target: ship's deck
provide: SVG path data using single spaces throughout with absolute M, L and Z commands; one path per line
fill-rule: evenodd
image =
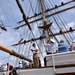
M 73 52 L 68 52 L 62 53 L 52 54 L 54 55 L 54 61 L 55 63 L 54 62 L 55 66 L 56 74 L 60 74 L 59 75 L 62 73 L 74 73 L 75 71 L 75 51 L 71 51 Z M 50 72 L 51 75 L 55 75 L 53 74 L 54 72 L 54 66 L 52 62 L 53 60 L 51 59 L 49 58 L 53 57 L 51 56 L 53 55 L 48 55 L 46 56 L 47 60 L 49 59 L 50 59 L 50 60 L 47 62 L 47 66 L 46 67 L 42 66 L 44 67 L 32 68 L 26 68 L 16 70 L 19 71 L 20 75 L 25 75 L 23 74 L 29 75 L 30 73 L 34 75 L 36 72 L 36 75 L 40 74 L 38 75 L 44 74 L 42 75 L 47 75 L 46 72 L 47 70 L 48 75 Z M 0 71 L 0 73 L 7 72 L 8 71 Z M 58 62 L 57 63 L 57 61 L 58 61 Z M 60 64 L 60 62 L 61 62 L 61 63 Z M 0 75 L 1 75 L 2 74 L 0 74 Z

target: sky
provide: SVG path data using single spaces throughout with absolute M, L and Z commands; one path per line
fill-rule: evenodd
M 0 34 L 1 32 L 0 37 L 0 44 L 6 47 L 11 49 L 12 50 L 16 49 L 10 45 L 13 45 L 11 44 L 17 43 L 20 37 L 21 31 L 17 31 L 13 29 L 17 26 L 19 26 L 19 24 L 17 22 L 21 20 L 22 20 L 22 15 L 17 5 L 15 0 L 0 0 L 0 22 L 1 20 L 2 21 L 4 25 L 7 29 L 7 31 L 4 31 L 0 29 Z M 64 13 L 61 13 L 65 19 L 66 23 L 67 21 L 67 26 L 72 27 L 70 26 L 75 27 L 75 9 L 73 9 Z M 0 64 L 5 63 L 5 59 L 6 59 L 6 62 L 9 60 L 5 58 L 7 58 L 10 56 L 9 54 L 4 52 L 0 50 Z M 56 5 L 57 4 L 58 4 L 63 1 L 64 2 L 69 1 L 71 0 L 63 0 L 57 1 L 59 0 L 54 0 Z M 22 1 L 23 0 L 20 0 L 22 4 L 23 4 Z M 27 2 L 25 0 L 23 1 Z M 26 6 L 22 7 L 25 8 L 25 7 Z M 27 13 L 26 10 L 25 12 Z M 75 4 L 74 2 L 73 4 Z M 27 4 L 26 5 L 27 7 Z M 0 23 L 1 25 L 1 22 Z M 13 61 L 13 58 L 12 59 Z

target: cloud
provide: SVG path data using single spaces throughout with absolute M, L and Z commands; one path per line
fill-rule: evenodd
M 59 2 L 66 2 L 68 0 L 62 0 Z
M 2 30 L 0 36 L 0 44 L 7 46 L 12 46 L 10 45 L 18 41 L 19 36 L 19 32 L 14 31 L 13 29 L 8 27 L 7 30 L 7 32 L 6 32 Z M 15 40 L 16 39 L 18 40 Z
M 0 65 L 2 65 L 2 62 L 0 62 Z
M 0 15 L 0 20 L 3 20 L 4 18 L 4 16 L 2 15 Z
M 71 22 L 66 25 L 69 27 L 73 27 L 75 24 L 75 22 Z

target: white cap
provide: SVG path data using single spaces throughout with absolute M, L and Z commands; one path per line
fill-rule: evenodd
M 50 39 L 51 42 L 55 43 L 55 40 L 54 39 Z
M 19 64 L 22 64 L 22 61 L 20 61 Z

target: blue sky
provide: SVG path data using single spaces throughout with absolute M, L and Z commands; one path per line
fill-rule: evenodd
M 7 29 L 7 31 L 4 31 L 0 29 L 1 34 L 0 35 L 0 44 L 5 46 L 13 50 L 14 49 L 16 49 L 10 45 L 14 44 L 12 43 L 17 43 L 20 38 L 21 30 L 17 31 L 14 30 L 15 27 L 20 25 L 16 23 L 21 20 L 22 20 L 22 16 L 20 10 L 19 12 L 19 8 L 18 8 L 16 3 L 15 0 L 0 0 L 0 21 L 1 19 L 4 25 Z M 74 9 L 67 11 L 63 13 L 61 13 L 67 23 L 68 26 L 70 27 L 71 26 L 75 27 L 74 24 L 75 26 L 75 9 Z M 0 57 L 1 61 L 0 59 L 0 64 L 3 63 L 5 63 L 5 59 L 3 61 L 2 58 L 4 58 L 8 57 L 9 55 L 9 54 L 2 51 L 0 51 Z M 59 0 L 54 0 L 56 5 L 58 2 L 58 6 L 60 2 L 65 1 L 63 2 L 69 1 L 71 0 L 63 0 L 57 1 Z M 24 7 L 28 5 L 27 3 L 25 6 L 23 5 L 23 8 L 26 8 Z M 24 0 L 25 4 L 27 2 Z M 22 4 L 23 4 L 22 1 L 20 0 Z M 7 63 L 8 58 L 6 61 Z M 24 12 L 28 13 L 26 11 Z M 73 5 L 75 4 L 74 2 Z M 26 10 L 28 9 L 24 9 Z

